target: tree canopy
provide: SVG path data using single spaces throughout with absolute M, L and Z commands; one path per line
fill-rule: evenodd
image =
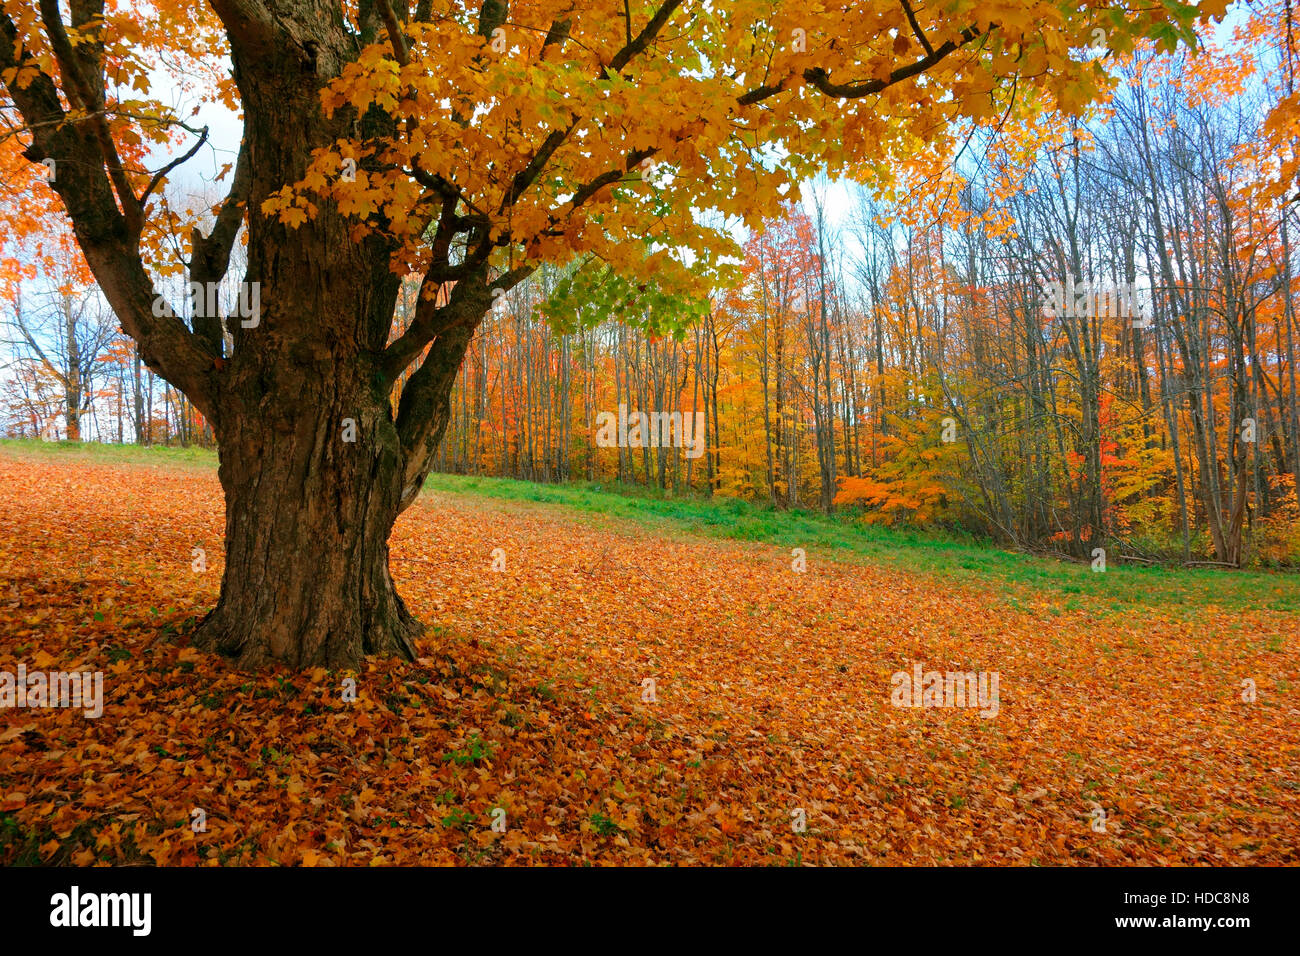
M 410 620 L 387 575 L 387 531 L 417 495 L 447 426 L 449 396 L 471 335 L 500 296 L 546 263 L 579 274 L 618 314 L 679 326 L 693 311 L 663 307 L 723 285 L 741 255 L 733 227 L 773 219 L 800 181 L 823 169 L 887 190 L 903 164 L 946 164 L 977 128 L 1029 122 L 1041 109 L 1082 110 L 1111 79 L 1105 56 L 1147 38 L 1165 48 L 1194 41 L 1197 24 L 1224 14 L 1227 1 L 1116 3 L 1088 0 L 801 2 L 453 2 L 212 0 L 207 4 L 121 0 L 5 0 L 0 7 L 0 112 L 8 127 L 3 164 L 27 179 L 3 214 L 25 230 L 36 206 L 63 207 L 91 273 L 146 364 L 186 394 L 216 432 L 228 505 L 226 585 L 200 639 L 247 660 L 353 661 L 366 650 L 412 653 Z M 178 115 L 178 91 L 240 111 L 245 126 L 237 158 L 226 171 L 228 195 L 209 209 L 179 209 L 167 200 L 166 180 L 208 145 L 203 115 Z M 229 277 L 235 243 L 247 252 L 239 283 L 256 291 L 252 321 L 175 301 L 159 285 L 177 274 L 204 289 Z M 393 322 L 400 286 L 418 276 L 418 306 L 400 326 Z

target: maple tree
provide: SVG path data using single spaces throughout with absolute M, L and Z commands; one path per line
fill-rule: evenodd
M 1293 786 L 1300 725 L 1294 718 L 1300 579 L 1279 574 L 1113 569 L 1106 573 L 1003 555 L 1033 577 L 1021 587 L 990 573 L 996 554 L 968 548 L 938 567 L 911 568 L 810 544 L 806 573 L 793 572 L 787 547 L 663 533 L 662 521 L 590 520 L 565 507 L 517 501 L 512 508 L 449 483 L 408 510 L 394 531 L 393 570 L 413 609 L 440 629 L 419 642 L 418 660 L 372 659 L 355 671 L 356 700 L 342 698 L 342 674 L 322 668 L 246 674 L 215 655 L 155 635 L 185 630 L 217 597 L 223 493 L 211 466 L 169 466 L 154 452 L 100 448 L 85 452 L 0 447 L 0 496 L 25 502 L 0 525 L 0 636 L 31 669 L 104 672 L 104 715 L 88 720 L 76 708 L 7 708 L 0 716 L 0 864 L 185 866 L 556 865 L 1295 865 L 1300 794 Z M 993 721 L 965 709 L 892 707 L 889 677 L 912 659 L 1003 670 L 1001 710 Z M 207 546 L 210 569 L 192 573 L 189 548 Z M 507 552 L 503 571 L 488 572 L 491 547 Z M 1258 701 L 1242 700 L 1244 679 L 1258 681 Z M 1105 807 L 1105 833 L 1089 826 L 1095 807 Z M 645 678 L 658 679 L 655 703 L 642 699 Z M 929 565 L 952 544 L 913 555 Z M 97 460 L 98 454 L 131 456 L 136 465 Z M 793 828 L 792 810 L 805 811 L 805 830 Z M 663 613 L 667 585 L 675 612 Z
M 227 507 L 225 575 L 220 599 L 194 638 L 253 666 L 274 658 L 300 665 L 355 663 L 365 652 L 412 655 L 419 626 L 394 589 L 388 566 L 388 538 L 396 517 L 415 500 L 448 422 L 450 389 L 475 329 L 495 300 L 544 263 L 599 262 L 663 295 L 699 295 L 735 244 L 708 211 L 755 221 L 774 214 L 791 186 L 821 167 L 883 183 L 893 161 L 950 139 L 953 120 L 994 118 L 1020 91 L 1044 90 L 1066 109 L 1081 109 L 1108 81 L 1100 61 L 1085 51 L 1098 40 L 1120 52 L 1145 35 L 1168 45 L 1192 38 L 1196 21 L 1224 13 L 1225 2 L 1113 4 L 1099 0 L 806 3 L 690 3 L 452 2 L 213 0 L 205 5 L 159 0 L 145 19 L 127 0 L 43 0 L 5 0 L 0 18 L 0 68 L 6 113 L 32 163 L 54 162 L 53 182 L 92 273 L 145 362 L 186 395 L 216 431 Z M 214 97 L 242 109 L 245 132 L 229 189 L 205 233 L 157 202 L 166 176 L 196 152 L 207 134 L 173 113 L 150 71 L 163 60 L 209 75 Z M 185 322 L 174 302 L 160 310 L 156 277 L 183 270 L 201 287 L 225 277 L 241 226 L 248 246 L 244 283 L 260 289 L 261 313 L 252 324 L 205 313 Z M 419 299 L 407 328 L 394 336 L 394 310 L 403 275 L 420 276 Z M 149 169 L 139 150 L 175 143 L 175 159 Z M 232 77 L 218 75 L 222 54 L 230 57 Z

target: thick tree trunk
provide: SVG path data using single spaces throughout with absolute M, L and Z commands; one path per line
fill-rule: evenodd
M 195 635 L 197 645 L 236 657 L 241 666 L 256 667 L 275 659 L 296 667 L 355 665 L 364 654 L 414 656 L 414 641 L 422 629 L 395 590 L 389 571 L 388 538 L 398 513 L 403 481 L 401 458 L 385 396 L 364 396 L 326 380 L 319 384 L 332 394 L 321 395 L 305 378 L 294 408 L 283 418 L 240 417 L 220 438 L 220 479 L 226 496 L 226 560 L 219 602 Z
M 196 645 L 233 656 L 241 667 L 256 668 L 276 660 L 295 667 L 356 667 L 366 654 L 414 656 L 414 641 L 422 630 L 395 591 L 388 567 L 388 537 L 401 508 L 407 465 L 390 406 L 391 379 L 378 366 L 391 328 L 398 284 L 389 267 L 390 246 L 379 237 L 354 237 L 354 224 L 327 201 L 308 222 L 293 230 L 261 212 L 265 199 L 304 175 L 312 151 L 348 133 L 349 115 L 322 116 L 318 91 L 333 70 L 323 68 L 350 56 L 349 41 L 326 22 L 305 17 L 291 25 L 303 46 L 278 48 L 269 56 L 249 48 L 234 58 L 235 76 L 248 109 L 244 127 L 249 217 L 246 283 L 259 283 L 260 312 L 251 324 L 229 319 L 234 355 L 217 366 L 217 435 L 221 481 L 226 498 L 225 565 L 219 602 L 194 635 Z M 219 324 L 195 323 L 220 355 Z M 198 256 L 194 280 L 211 280 L 207 262 Z
M 315 157 L 344 140 L 394 137 L 399 121 L 381 110 L 323 110 L 321 92 L 386 28 L 380 8 L 363 1 L 354 32 L 333 5 L 320 2 L 245 3 L 240 0 L 210 0 L 230 39 L 232 71 L 244 110 L 243 139 L 228 194 L 209 230 L 194 229 L 188 277 L 203 290 L 230 277 L 241 280 L 239 315 L 224 317 L 196 308 L 190 325 L 156 290 L 139 248 L 149 206 L 112 156 L 106 158 L 90 123 L 68 123 L 57 85 L 23 48 L 12 20 L 0 15 L 0 62 L 9 74 L 30 67 L 37 77 L 23 86 L 7 85 L 33 133 L 28 159 L 56 158 L 60 175 L 51 184 L 64 202 L 86 260 L 127 333 L 135 340 L 134 406 L 138 441 L 149 439 L 151 404 L 145 399 L 141 364 L 183 390 L 213 429 L 220 451 L 220 478 L 226 497 L 226 560 L 219 603 L 196 630 L 194 642 L 254 668 L 277 660 L 295 667 L 359 665 L 366 654 L 413 656 L 420 628 L 395 591 L 388 567 L 388 537 L 398 514 L 416 498 L 447 425 L 451 387 L 473 331 L 494 302 L 493 292 L 507 291 L 532 269 L 522 265 L 492 276 L 494 243 L 485 228 L 458 215 L 455 186 L 425 173 L 443 244 L 434 243 L 410 326 L 393 340 L 393 320 L 400 280 L 393 264 L 410 266 L 381 211 L 365 218 L 344 213 L 328 190 L 313 193 L 303 220 L 287 223 L 266 202 L 305 178 Z M 63 96 L 94 116 L 104 112 L 103 67 L 92 44 L 61 40 L 59 56 L 66 66 L 84 52 L 85 82 L 99 85 Z M 388 176 L 387 158 L 363 152 L 324 174 L 344 184 L 350 175 Z M 231 271 L 230 252 L 246 225 L 244 275 Z M 73 26 L 93 22 L 94 5 L 72 3 Z M 44 19 L 60 40 L 58 5 L 42 4 Z M 452 240 L 465 235 L 463 262 L 451 263 Z M 398 381 L 403 382 L 397 410 L 392 404 Z

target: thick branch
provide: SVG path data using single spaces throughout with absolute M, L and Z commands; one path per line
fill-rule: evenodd
M 103 112 L 104 103 L 94 87 L 83 77 L 73 48 L 64 28 L 59 9 L 58 0 L 39 0 L 42 17 L 57 62 L 66 82 L 65 92 L 71 102 L 85 112 L 118 197 L 130 231 L 137 237 L 142 230 L 144 220 L 142 207 L 128 180 Z
M 398 19 L 389 0 L 376 0 L 380 11 L 394 51 L 395 60 L 402 66 L 406 66 L 409 62 L 409 54 L 407 44 Z
M 616 72 L 621 71 L 636 56 L 643 52 L 658 35 L 676 10 L 681 4 L 681 0 L 667 0 L 638 35 L 617 52 L 611 61 L 608 68 Z
M 508 14 L 508 3 L 504 0 L 484 0 L 480 8 L 478 32 L 480 36 L 490 39 L 494 31 L 505 24 Z
M 399 510 L 403 510 L 416 500 L 448 423 L 451 390 L 476 324 L 460 323 L 438 337 L 422 365 L 407 382 L 403 391 L 396 424 L 403 457 L 402 491 L 399 501 Z
M 229 258 L 243 221 L 252 175 L 248 155 L 248 146 L 246 138 L 242 143 L 236 162 L 231 188 L 219 211 L 209 234 L 205 237 L 196 225 L 191 233 L 192 255 L 190 265 L 191 281 L 203 284 L 220 281 L 229 269 Z M 220 316 L 202 314 L 193 318 L 195 332 L 214 356 L 221 356 L 223 339 Z
M 412 323 L 400 337 L 388 346 L 383 355 L 382 373 L 387 381 L 395 381 L 402 371 L 415 360 L 430 342 L 457 326 L 468 323 L 474 326 L 493 305 L 495 290 L 508 291 L 534 271 L 532 266 L 520 266 L 506 273 L 488 285 L 473 279 L 465 279 L 453 289 L 449 301 L 440 307 L 437 302 L 437 290 L 441 284 L 428 271 L 422 280 Z
M 621 170 L 617 169 L 609 170 L 580 187 L 575 192 L 570 202 L 571 209 L 576 209 L 586 203 L 601 189 L 619 182 L 626 173 L 639 166 L 641 162 L 653 156 L 658 151 L 653 148 L 647 148 L 628 153 L 625 168 Z
M 494 303 L 493 291 L 508 290 L 533 271 L 531 266 L 512 270 L 489 284 L 481 272 L 452 289 L 450 301 L 441 309 L 431 308 L 422 316 L 418 315 L 412 326 L 384 355 L 389 368 L 393 367 L 414 348 L 417 356 L 427 343 L 430 347 L 423 362 L 407 381 L 403 389 L 395 423 L 403 456 L 403 479 L 400 508 L 405 509 L 417 496 L 448 423 L 450 393 L 470 339 L 482 318 Z
M 811 68 L 803 72 L 803 80 L 826 95 L 844 99 L 858 98 L 878 93 L 898 83 L 921 74 L 934 67 L 952 53 L 964 47 L 984 34 L 974 27 L 965 29 L 961 34 L 959 41 L 949 40 L 922 58 L 892 71 L 887 78 L 840 84 L 832 83 L 825 68 Z M 754 105 L 782 92 L 790 81 L 790 76 L 778 83 L 757 87 L 737 99 L 740 106 Z
M 273 55 L 283 45 L 279 42 L 284 34 L 284 29 L 275 19 L 262 0 L 210 0 L 211 6 L 221 20 L 233 49 L 251 61 L 266 55 Z

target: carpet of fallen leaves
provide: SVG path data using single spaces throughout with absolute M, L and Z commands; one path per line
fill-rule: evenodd
M 699 539 L 577 517 L 558 508 L 428 495 L 402 517 L 393 537 L 394 574 L 413 611 L 430 626 L 417 663 L 371 661 L 356 677 L 359 700 L 343 702 L 341 672 L 246 674 L 184 645 L 184 632 L 216 599 L 221 570 L 222 494 L 211 470 L 36 461 L 4 456 L 0 460 L 0 669 L 104 670 L 105 715 L 93 720 L 74 710 L 0 710 L 0 862 L 212 864 L 1231 864 L 1300 862 L 1300 722 L 1296 702 L 1300 641 L 1294 615 L 1204 609 L 1191 624 L 1147 607 L 1120 614 L 1025 606 L 923 576 L 809 556 L 806 574 L 793 572 L 789 552 L 775 547 Z M 909 709 L 890 706 L 890 676 L 917 660 L 934 669 L 999 671 L 1000 713 L 987 720 L 971 709 Z M 1257 681 L 1257 702 L 1242 701 L 1242 679 Z M 205 573 L 191 569 L 195 546 L 210 557 Z M 1106 812 L 1105 833 L 1093 830 L 1095 805 Z M 505 570 L 492 571 L 492 549 L 504 549 Z M 203 810 L 207 830 L 194 833 L 193 810 Z

